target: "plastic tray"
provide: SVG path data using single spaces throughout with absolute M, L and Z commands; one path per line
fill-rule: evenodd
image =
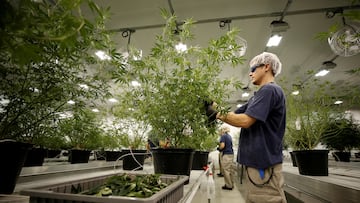
M 25 196 L 16 195 L 12 195 L 0 194 L 0 203 L 28 203 L 29 201 L 29 197 Z
M 19 194 L 30 196 L 30 203 L 66 203 L 70 202 L 73 203 L 141 203 L 174 203 L 179 201 L 183 197 L 184 189 L 184 184 L 189 178 L 188 176 L 168 175 L 161 175 L 161 180 L 167 184 L 171 183 L 170 185 L 156 193 L 150 197 L 146 198 L 138 198 L 121 196 L 101 197 L 92 196 L 79 194 L 71 194 L 72 187 L 79 188 L 80 186 L 82 190 L 87 190 L 94 187 L 104 183 L 107 177 L 112 176 L 116 174 L 112 174 L 110 175 L 102 176 L 89 179 L 78 180 L 54 185 L 50 185 L 39 188 L 23 190 Z M 138 175 L 139 173 L 133 173 Z

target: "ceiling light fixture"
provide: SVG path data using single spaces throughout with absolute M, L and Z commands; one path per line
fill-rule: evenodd
M 277 46 L 280 44 L 282 37 L 282 33 L 286 32 L 289 27 L 288 23 L 285 22 L 281 20 L 277 21 L 272 21 L 270 25 L 271 31 L 271 36 L 268 41 L 266 46 L 268 47 Z
M 250 94 L 248 92 L 244 92 L 242 95 L 242 97 L 248 97 Z
M 93 112 L 98 113 L 100 111 L 96 108 L 92 109 Z
M 71 105 L 75 104 L 75 101 L 71 100 L 70 99 L 67 103 Z
M 73 113 L 69 111 L 64 111 L 66 112 L 60 112 L 56 113 L 59 117 L 59 119 L 65 119 L 73 117 Z
M 326 61 L 322 63 L 322 68 L 319 72 L 315 74 L 316 77 L 323 76 L 327 75 L 330 71 L 330 69 L 333 69 L 338 65 L 331 60 L 330 61 Z
M 269 39 L 266 45 L 267 47 L 278 46 L 280 43 L 282 38 L 283 37 L 277 34 L 274 35 L 272 35 Z
M 322 63 L 322 64 L 324 68 L 325 69 L 330 70 L 328 69 L 333 69 L 338 65 L 331 60 L 330 61 L 326 61 Z M 335 60 L 334 58 L 333 60 Z
M 337 101 L 335 101 L 334 104 L 338 105 L 343 103 L 343 101 L 339 100 Z
M 118 100 L 114 98 L 110 98 L 108 101 L 112 103 L 114 103 L 118 102 Z
M 79 84 L 79 87 L 86 90 L 89 89 L 89 86 L 85 84 Z
M 182 43 L 183 42 L 179 42 L 176 46 L 175 44 L 175 48 L 178 53 L 181 53 L 186 51 L 187 49 L 187 45 Z
M 39 91 L 39 89 L 31 87 L 28 89 L 33 92 L 38 93 Z
M 6 98 L 5 97 L 4 95 L 0 95 L 0 106 L 7 106 L 10 102 L 10 100 Z
M 321 77 L 326 75 L 331 71 L 325 70 L 320 70 L 319 72 L 315 74 L 315 77 Z
M 130 84 L 134 87 L 138 87 L 142 85 L 138 82 L 139 81 L 134 80 L 130 82 L 132 83 Z
M 107 55 L 104 51 L 98 50 L 100 51 L 96 51 L 95 54 L 100 60 L 110 60 L 111 58 L 111 57 Z

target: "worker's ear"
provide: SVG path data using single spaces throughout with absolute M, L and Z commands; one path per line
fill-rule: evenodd
M 271 71 L 272 70 L 270 64 L 265 64 L 265 70 L 267 71 Z

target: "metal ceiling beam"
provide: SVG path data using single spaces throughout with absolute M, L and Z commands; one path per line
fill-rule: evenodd
M 196 20 L 194 24 L 200 24 L 217 22 L 227 20 L 239 20 L 254 19 L 259 18 L 278 17 L 282 17 L 284 13 L 285 12 L 274 12 L 270 13 L 267 13 L 250 15 L 236 16 L 227 17 L 221 18 L 216 18 L 208 19 Z M 290 11 L 286 12 L 286 16 L 297 15 L 301 15 L 315 13 L 320 13 L 324 12 L 341 10 L 346 11 L 344 10 L 360 9 L 360 5 L 351 5 L 353 6 L 332 7 L 326 8 L 310 9 L 294 11 Z M 121 32 L 129 29 L 138 30 L 151 29 L 156 28 L 160 28 L 165 26 L 165 24 L 154 24 L 152 25 L 138 26 L 123 28 L 111 29 L 108 31 L 115 32 Z M 181 24 L 184 22 L 180 23 Z

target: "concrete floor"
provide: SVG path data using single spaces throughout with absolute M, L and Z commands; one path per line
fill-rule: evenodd
M 210 200 L 207 198 L 207 194 L 205 194 L 199 190 L 194 197 L 191 202 L 194 203 L 208 203 L 212 202 L 217 203 L 229 203 L 233 202 L 240 203 L 245 203 L 245 189 L 243 185 L 240 185 L 240 181 L 235 181 L 235 186 L 233 190 L 224 190 L 221 188 L 224 184 L 224 178 L 222 177 L 217 177 L 216 174 L 214 178 L 215 186 L 215 198 Z M 218 172 L 217 170 L 214 174 L 215 174 L 219 173 Z

